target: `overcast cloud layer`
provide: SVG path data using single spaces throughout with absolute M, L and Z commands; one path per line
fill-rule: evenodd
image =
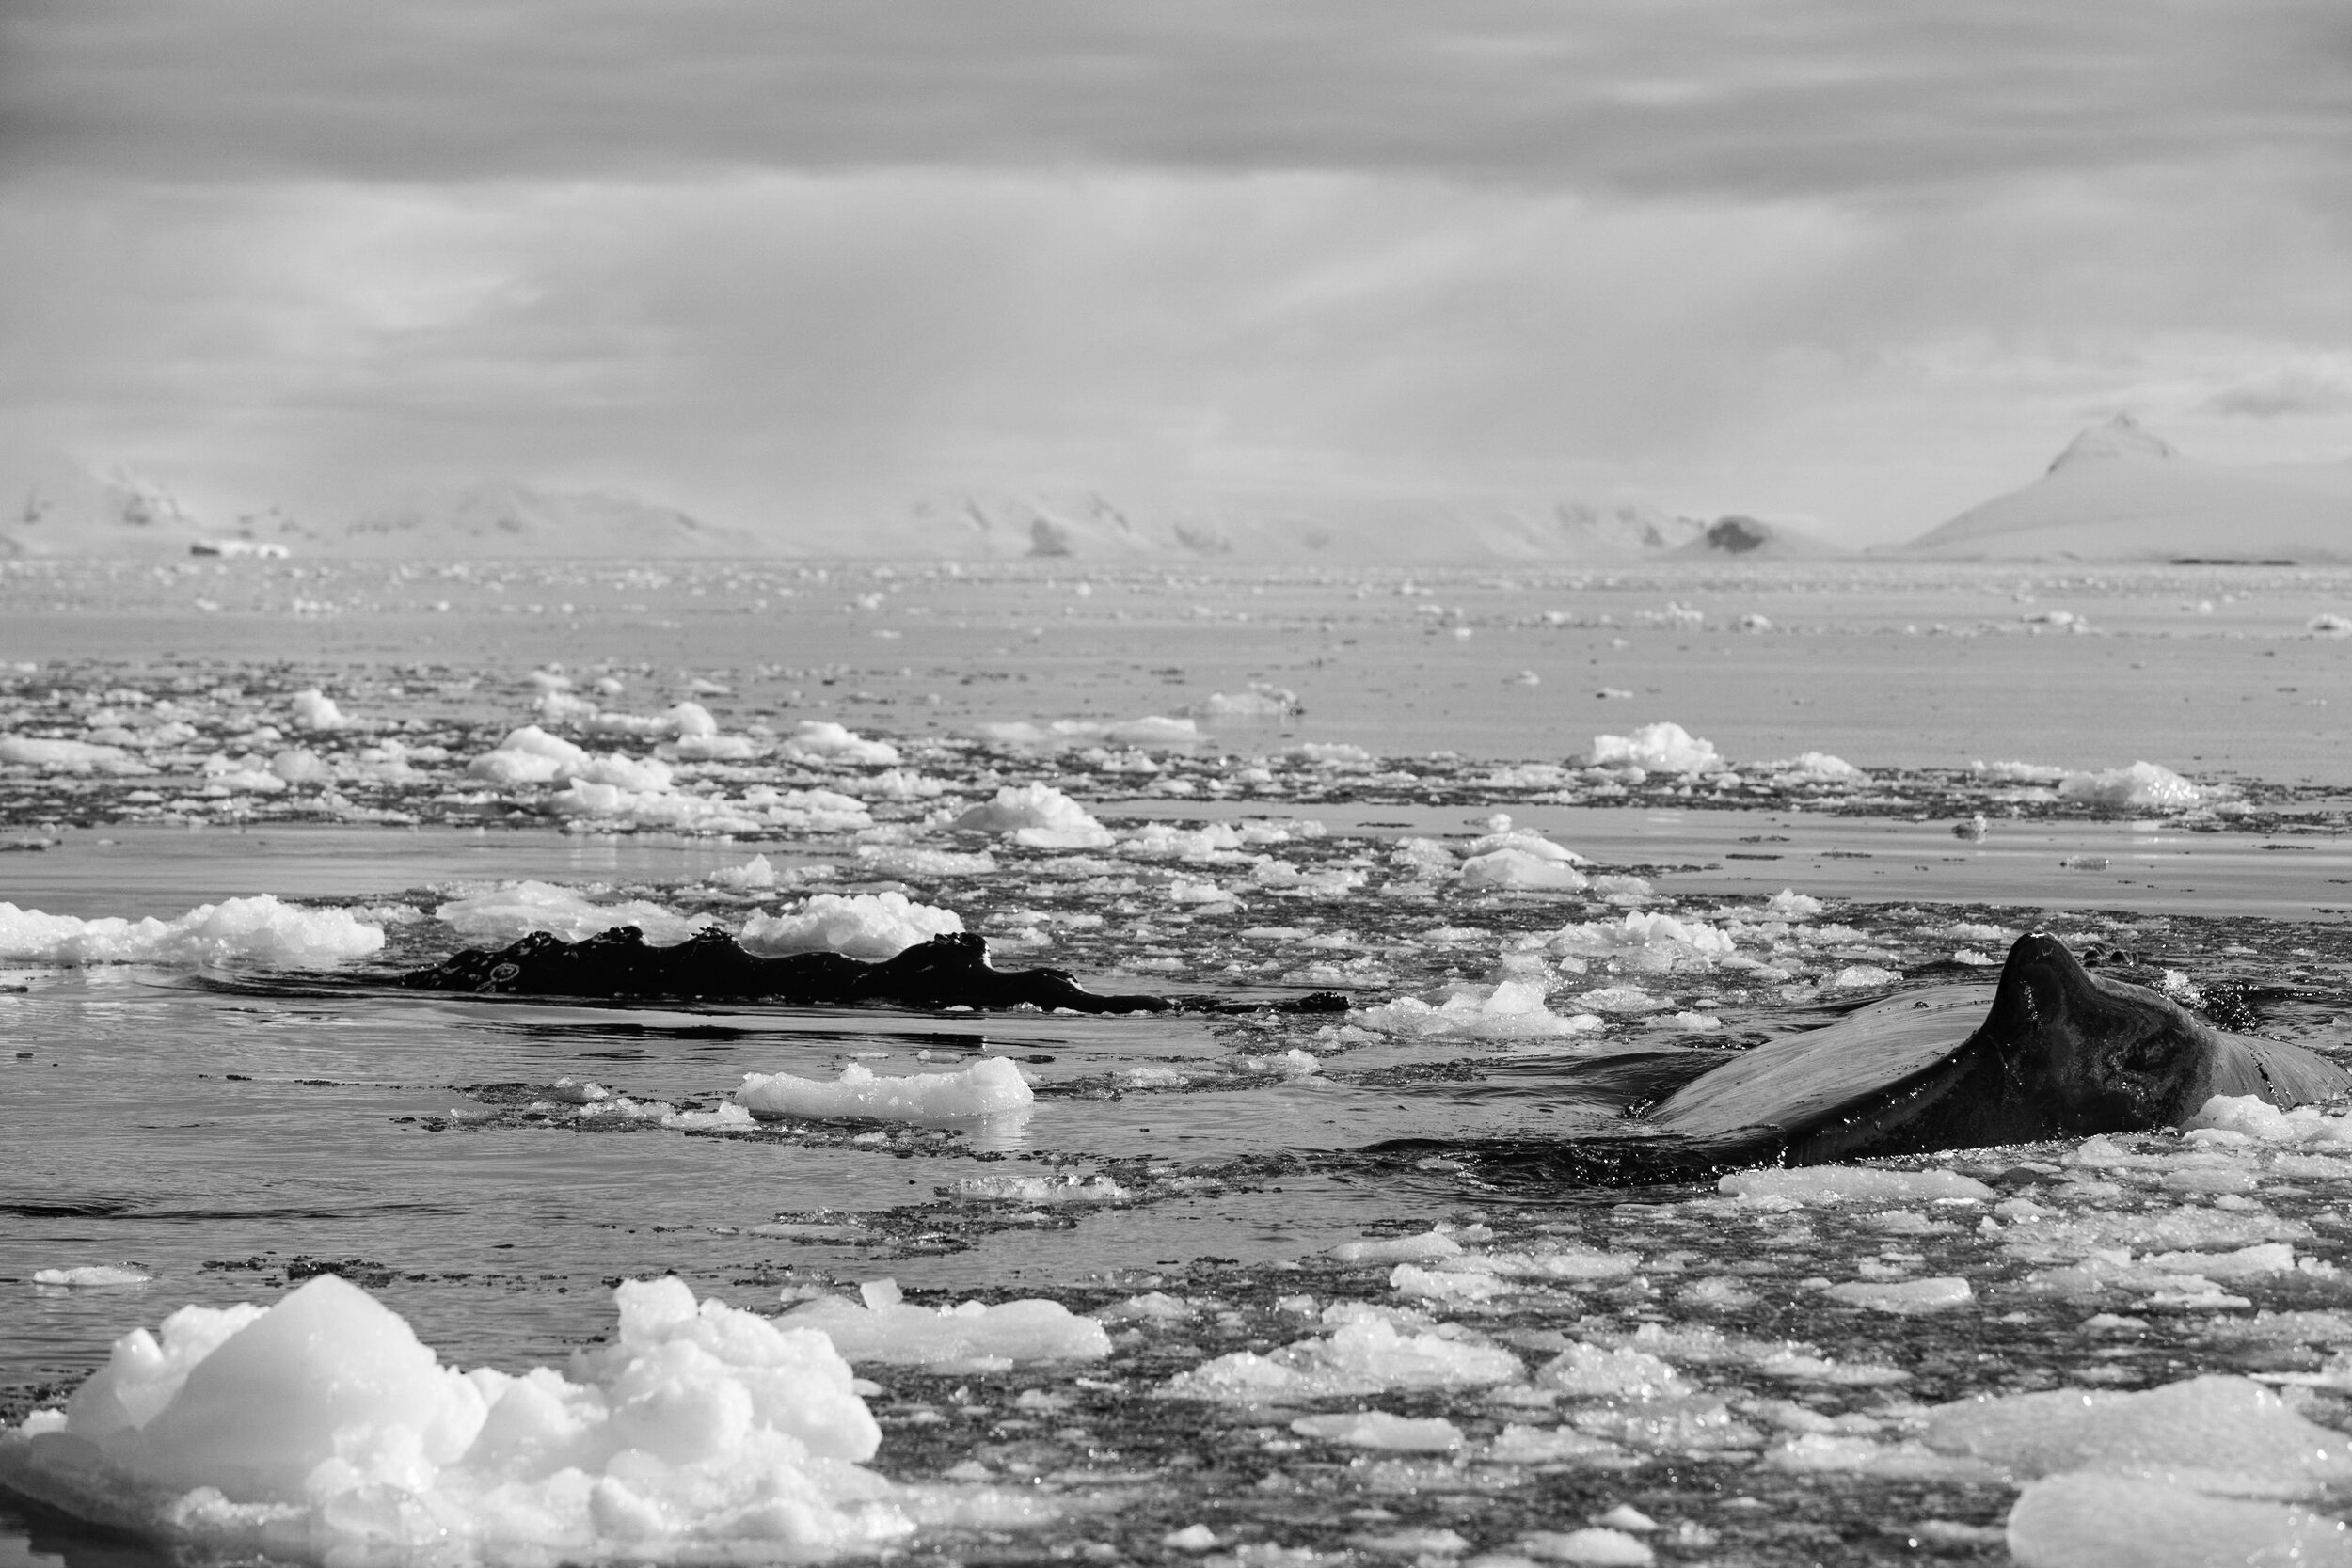
M 1683 509 L 1814 515 L 1849 539 L 1900 538 L 2034 472 L 2078 425 L 2126 406 L 2200 455 L 2268 460 L 2352 456 L 2352 12 L 2334 1 L 2117 6 L 1664 3 L 1575 5 L 641 4 L 433 0 L 362 9 L 292 0 L 36 0 L 0 20 L 0 399 L 8 443 L 136 464 L 219 510 L 279 501 L 332 515 L 402 486 L 509 473 L 548 483 L 620 484 L 735 522 L 785 523 L 946 490 L 1089 486 L 1149 507 L 1243 492 L 1643 496 Z

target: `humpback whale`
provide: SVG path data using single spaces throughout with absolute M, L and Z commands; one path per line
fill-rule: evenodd
M 1629 1132 L 1571 1142 L 1454 1141 L 1442 1148 L 1479 1157 L 1483 1164 L 1578 1182 L 1616 1185 L 1691 1179 L 1748 1165 L 1799 1165 L 2178 1126 L 2216 1095 L 2252 1095 L 2285 1109 L 2352 1091 L 2352 1073 L 2307 1049 L 2217 1029 L 2159 991 L 2090 973 L 2056 937 L 2032 932 L 2013 943 L 1996 985 L 1950 985 L 1901 992 L 1820 1028 L 1782 1037 L 1725 1060 L 1709 1053 L 1666 1052 L 1596 1060 L 1578 1077 L 1628 1102 Z M 1431 1152 L 1441 1147 L 1429 1140 L 1395 1140 L 1375 1148 L 1386 1153 Z
M 989 962 L 984 939 L 969 932 L 936 936 L 886 959 L 870 962 L 825 951 L 760 958 L 716 927 L 705 928 L 681 944 L 647 945 L 640 927 L 623 927 L 571 943 L 542 931 L 499 950 L 467 949 L 435 965 L 400 975 L 399 985 L 420 990 L 624 1000 L 668 999 L 755 1001 L 797 1006 L 890 1006 L 919 1009 L 1004 1010 L 1025 1006 L 1086 1013 L 1255 1011 L 1330 1012 L 1346 1010 L 1346 997 L 1324 990 L 1265 1003 L 1236 1003 L 1216 998 L 1098 993 L 1082 988 L 1067 971 L 1049 967 L 1000 972 Z

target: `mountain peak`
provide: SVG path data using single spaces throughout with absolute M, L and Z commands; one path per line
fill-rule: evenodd
M 2053 474 L 2083 462 L 2125 459 L 2170 460 L 2179 457 L 2176 450 L 2140 425 L 2128 412 L 2120 412 L 2106 423 L 2083 430 L 2051 464 L 2048 471 Z

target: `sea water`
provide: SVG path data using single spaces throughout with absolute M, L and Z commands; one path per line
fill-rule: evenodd
M 2260 1032 L 2344 1054 L 2346 755 L 2343 574 L 2219 568 L 1385 574 L 736 565 L 407 566 L 11 564 L 0 578 L 0 1288 L 14 1294 L 0 1338 L 0 1557 L 373 1561 L 749 1560 L 884 1552 L 912 1560 L 1463 1561 L 2206 1560 L 2198 1543 L 2344 1554 L 2338 1430 L 2352 1424 L 2351 1123 L 2219 1104 L 2201 1129 L 1643 1189 L 1543 1189 L 1480 1164 L 1472 1140 L 1590 1135 L 1616 1125 L 1574 1069 L 1623 1050 L 1731 1051 L 1919 983 L 1989 980 L 2010 939 L 2039 927 Z M 382 982 L 461 947 L 628 924 L 661 942 L 716 924 L 762 949 L 880 953 L 941 929 L 982 933 L 998 965 L 1056 964 L 1093 987 L 1265 1001 L 1340 990 L 1349 1012 L 1111 1017 L 566 1004 L 390 990 Z M 184 1374 L 230 1430 L 286 1423 L 310 1386 L 268 1335 L 386 1356 L 378 1401 L 233 1476 L 201 1433 Z M 112 1355 L 142 1426 L 67 1406 Z M 196 1377 L 250 1315 L 195 1316 L 288 1301 L 290 1317 Z

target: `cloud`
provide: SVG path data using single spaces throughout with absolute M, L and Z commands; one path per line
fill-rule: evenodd
M 2341 68 L 2348 24 L 2334 0 L 2249 0 L 2225 7 L 2173 0 L 2082 8 L 2013 0 L 1923 8 L 1859 1 L 1471 0 L 1438 8 L 1409 0 L 1190 0 L 1183 6 L 1105 6 L 1083 0 L 881 5 L 720 0 L 673 7 L 634 0 L 422 0 L 364 8 L 250 0 L 193 8 L 165 0 L 24 0 L 3 24 L 5 137 L 14 167 L 182 179 L 310 177 L 393 181 L 658 178 L 717 167 L 845 171 L 921 164 L 1002 168 L 1142 166 L 1209 173 L 1313 170 L 1506 182 L 1610 193 L 1881 199 L 2017 172 L 2133 168 L 2249 152 L 2338 182 L 2352 166 L 2352 126 Z
M 2352 411 L 2352 362 L 2341 356 L 2328 362 L 2294 364 L 2272 369 L 2239 381 L 2211 395 L 2201 407 L 2214 414 L 2268 420 L 2302 415 L 2328 415 Z

